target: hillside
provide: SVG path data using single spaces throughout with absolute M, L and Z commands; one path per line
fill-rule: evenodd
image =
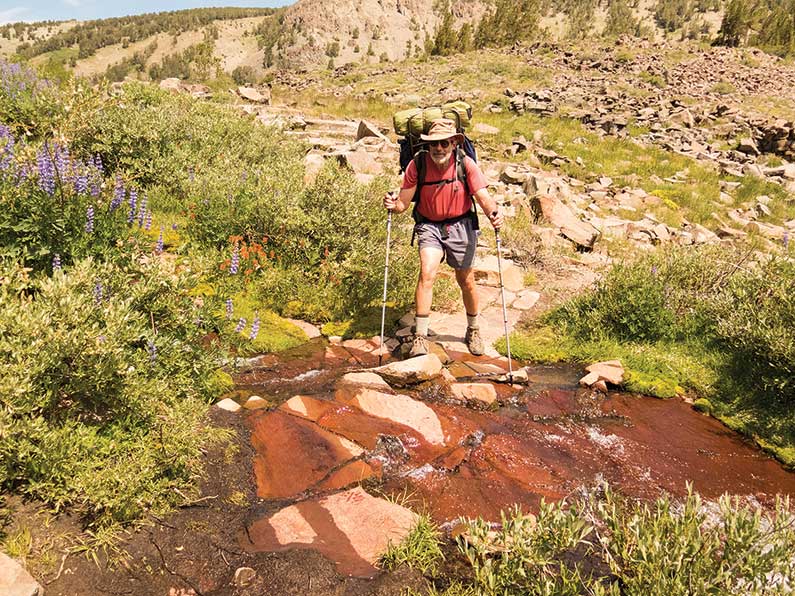
M 631 5 L 623 0 L 605 3 L 588 0 L 557 0 L 546 6 L 535 0 L 513 3 L 502 0 L 440 0 L 430 3 L 413 0 L 339 0 L 333 3 L 316 0 L 302 0 L 281 9 L 198 9 L 86 22 L 14 24 L 0 27 L 0 56 L 20 55 L 56 74 L 66 69 L 86 77 L 103 76 L 120 81 L 126 76 L 145 79 L 175 76 L 197 80 L 203 75 L 232 74 L 238 69 L 236 80 L 252 83 L 263 78 L 269 67 L 297 69 L 338 67 L 349 63 L 375 63 L 449 53 L 489 45 L 507 45 L 520 40 L 576 40 L 628 34 L 654 42 L 687 38 L 712 43 L 718 36 L 726 5 L 720 0 L 702 0 L 691 4 L 675 0 L 640 0 Z M 752 41 L 768 30 L 764 42 L 785 49 L 794 37 L 785 29 L 758 16 L 757 21 L 743 20 L 744 39 Z M 205 65 L 191 70 L 190 63 L 201 55 Z

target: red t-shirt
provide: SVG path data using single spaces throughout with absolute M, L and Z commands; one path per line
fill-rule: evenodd
M 456 178 L 456 165 L 454 155 L 450 160 L 449 164 L 445 171 L 441 171 L 429 155 L 425 155 L 426 164 L 425 179 L 417 208 L 422 216 L 433 221 L 440 221 L 461 216 L 468 212 L 471 207 L 471 200 L 464 187 L 463 181 L 457 181 L 446 184 L 431 184 L 435 181 Z M 469 191 L 473 195 L 481 189 L 487 187 L 485 178 L 476 163 L 470 157 L 464 156 L 464 163 Z M 402 189 L 408 189 L 416 186 L 418 181 L 417 169 L 413 159 L 406 169 L 403 180 Z

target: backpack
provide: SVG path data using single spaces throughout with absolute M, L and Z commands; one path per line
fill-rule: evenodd
M 400 158 L 400 173 L 404 172 L 413 160 L 417 171 L 417 186 L 412 200 L 414 204 L 412 216 L 416 224 L 429 221 L 420 214 L 417 208 L 420 198 L 422 188 L 425 184 L 427 150 L 419 135 L 427 132 L 433 120 L 444 117 L 456 121 L 456 131 L 463 135 L 463 141 L 456 149 L 453 156 L 456 164 L 456 178 L 437 181 L 435 184 L 446 184 L 461 180 L 466 193 L 472 200 L 472 208 L 465 216 L 470 218 L 474 231 L 479 229 L 475 200 L 469 192 L 464 161 L 466 155 L 477 163 L 477 155 L 472 141 L 465 135 L 464 131 L 471 121 L 471 106 L 462 101 L 456 101 L 438 107 L 424 108 L 416 108 L 396 113 L 393 117 L 395 131 L 399 136 Z M 414 235 L 412 235 L 412 246 L 414 241 Z

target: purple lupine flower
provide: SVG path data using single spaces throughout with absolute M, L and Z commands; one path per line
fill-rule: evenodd
M 81 194 L 85 193 L 88 189 L 88 177 L 86 171 L 81 171 L 75 176 L 74 181 L 74 189 L 77 194 Z
M 103 288 L 102 283 L 98 282 L 95 284 L 94 291 L 94 299 L 97 304 L 101 303 L 103 296 Z
M 55 167 L 49 153 L 47 143 L 39 151 L 36 159 L 39 178 L 39 187 L 49 195 L 53 195 L 55 191 Z
M 57 143 L 54 143 L 53 147 L 54 161 L 57 176 L 61 178 L 66 174 L 70 161 L 70 157 L 68 148 Z
M 194 172 L 194 168 L 191 166 L 189 166 L 188 169 L 188 173 L 189 181 L 192 182 L 194 181 L 194 176 L 195 178 Z
M 141 199 L 140 204 L 138 210 L 138 224 L 141 228 L 144 224 L 147 212 L 147 195 L 148 194 L 144 193 Z
M 94 227 L 94 206 L 89 205 L 86 210 L 86 217 L 85 232 L 89 234 L 93 233 Z
M 236 275 L 239 270 L 239 262 L 240 258 L 239 249 L 239 244 L 235 243 L 231 259 L 230 268 L 230 275 Z
M 10 166 L 14 157 L 14 138 L 9 127 L 0 124 L 0 170 L 7 170 Z
M 171 228 L 173 230 L 177 230 L 178 226 L 177 223 L 172 223 Z
M 60 270 L 61 268 L 61 263 L 60 254 L 56 253 L 55 253 L 52 258 L 52 267 L 53 271 Z
M 782 240 L 784 249 L 787 250 L 788 248 L 790 238 L 789 236 L 789 232 L 785 231 L 783 234 Z
M 239 320 L 234 332 L 238 333 L 242 332 L 245 327 L 246 323 L 246 319 L 242 317 Z
M 125 196 L 125 190 L 123 182 L 121 176 L 117 175 L 115 180 L 114 191 L 113 197 L 110 204 L 110 211 L 113 212 L 121 205 L 124 200 Z
M 128 214 L 127 223 L 130 224 L 134 221 L 136 214 L 137 198 L 138 194 L 136 188 L 131 188 L 129 191 L 129 204 L 130 210 Z
M 157 255 L 162 253 L 164 248 L 163 231 L 164 231 L 163 227 L 161 227 L 155 251 L 156 250 Z
M 233 302 L 231 298 L 227 298 L 225 302 L 226 310 L 226 316 L 227 320 L 231 320 L 233 316 Z
M 151 229 L 152 221 L 152 213 L 151 211 L 147 211 L 144 224 L 144 228 L 147 232 Z
M 104 175 L 105 170 L 104 169 L 101 158 L 99 154 L 95 154 L 94 158 L 92 163 L 94 167 L 100 175 L 100 176 Z
M 147 350 L 149 354 L 150 363 L 154 363 L 157 357 L 157 348 L 153 340 L 149 340 L 147 346 Z
M 653 265 L 651 268 L 651 274 L 654 276 L 656 276 L 658 271 L 658 269 L 656 265 Z
M 256 339 L 259 331 L 260 325 L 260 320 L 258 314 L 259 313 L 255 313 L 255 317 L 252 325 L 249 337 L 252 341 Z

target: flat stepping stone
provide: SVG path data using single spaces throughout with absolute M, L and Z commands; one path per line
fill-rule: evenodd
M 43 588 L 34 579 L 18 562 L 0 551 L 0 593 L 4 596 L 43 596 L 44 592 Z
M 326 430 L 307 420 L 278 411 L 260 415 L 254 414 L 250 420 L 252 445 L 256 451 L 254 466 L 258 496 L 262 498 L 288 498 L 297 496 L 326 478 L 331 471 L 352 459 L 362 455 L 363 449 L 351 441 Z
M 443 445 L 445 441 L 441 423 L 435 412 L 426 404 L 408 396 L 397 394 L 389 394 L 365 388 L 361 388 L 358 392 L 348 398 L 345 403 L 356 406 L 365 413 L 375 417 L 391 421 L 411 428 L 421 435 L 426 442 L 432 445 Z
M 317 550 L 335 564 L 340 574 L 361 577 L 372 577 L 379 573 L 376 563 L 391 543 L 398 544 L 405 538 L 418 521 L 417 514 L 397 504 L 371 496 L 360 487 L 336 494 L 292 505 L 253 523 L 240 536 L 240 543 L 247 552 L 271 552 L 297 548 Z

